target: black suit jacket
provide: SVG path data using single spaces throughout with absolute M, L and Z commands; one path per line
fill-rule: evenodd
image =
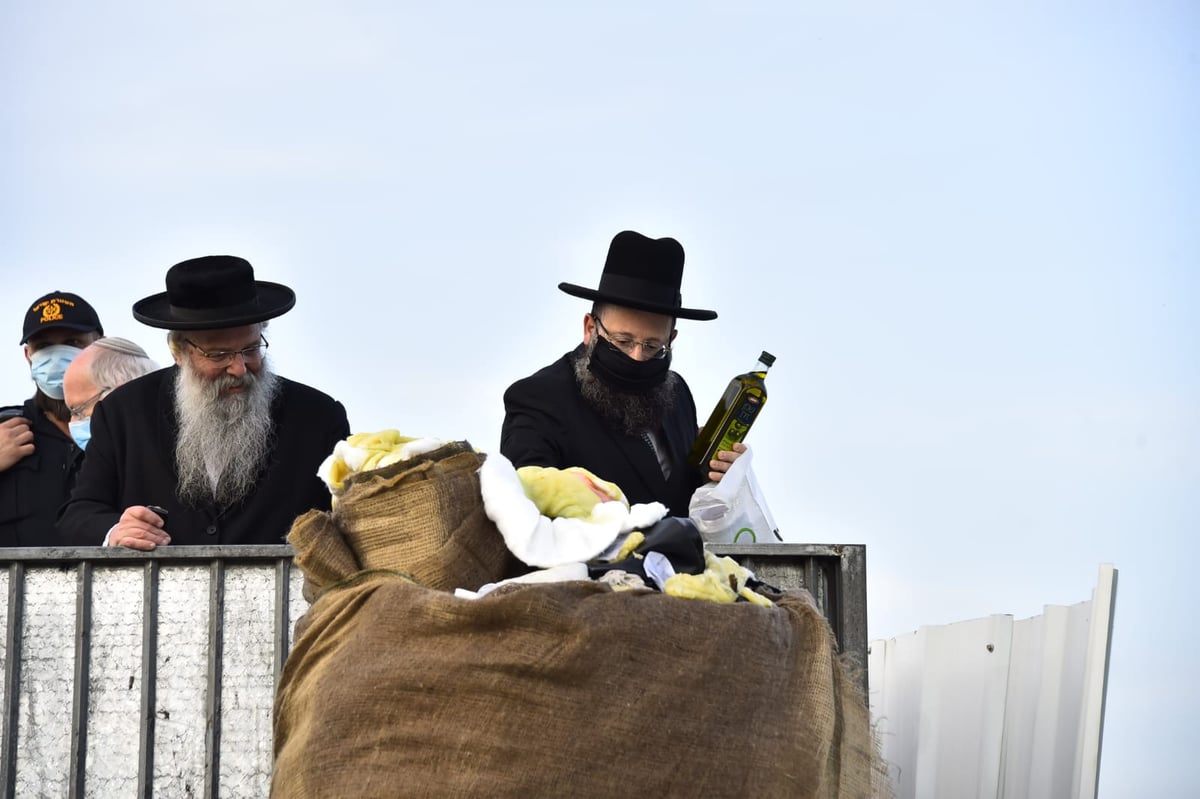
M 274 424 L 273 442 L 267 462 L 251 492 L 237 504 L 225 507 L 188 508 L 177 497 L 175 386 L 177 366 L 147 374 L 116 389 L 95 406 L 86 456 L 70 499 L 59 516 L 58 527 L 68 545 L 97 547 L 128 506 L 156 504 L 170 511 L 165 528 L 173 545 L 283 544 L 295 518 L 313 508 L 330 509 L 330 493 L 315 472 L 337 442 L 350 434 L 345 408 L 334 399 L 308 386 L 281 378 L 282 385 L 271 411 Z
M 511 385 L 504 394 L 505 416 L 501 433 L 500 452 L 517 467 L 532 465 L 560 468 L 581 466 L 599 477 L 617 484 L 631 503 L 662 502 L 673 516 L 687 516 L 690 497 L 702 481 L 700 474 L 688 466 L 685 460 L 698 432 L 696 412 L 691 392 L 681 378 L 675 408 L 669 413 L 661 432 L 667 446 L 671 469 L 670 479 L 664 478 L 656 456 L 644 439 L 623 433 L 612 426 L 583 399 L 575 379 L 571 352 L 556 362 Z

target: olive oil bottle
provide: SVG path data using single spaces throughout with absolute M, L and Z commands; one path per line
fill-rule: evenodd
M 765 380 L 767 370 L 775 361 L 775 357 L 764 350 L 751 371 L 733 378 L 697 438 L 688 458 L 690 464 L 705 474 L 709 471 L 708 463 L 712 460 L 717 452 L 731 450 L 734 443 L 743 441 L 767 399 Z

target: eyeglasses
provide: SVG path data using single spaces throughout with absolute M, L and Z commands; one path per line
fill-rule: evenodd
M 83 419 L 91 407 L 113 390 L 111 387 L 104 387 L 96 394 L 78 406 L 68 407 L 68 411 L 72 419 Z
M 194 349 L 203 357 L 216 366 L 229 366 L 238 355 L 242 356 L 244 362 L 255 362 L 262 358 L 264 351 L 270 346 L 264 335 L 260 337 L 260 343 L 240 350 L 229 350 L 207 351 L 201 348 L 193 342 L 186 338 L 182 340 Z
M 662 359 L 670 352 L 670 345 L 653 339 L 645 341 L 639 341 L 627 335 L 613 336 L 607 330 L 598 316 L 592 315 L 593 319 L 606 340 L 622 352 L 632 357 L 635 351 L 640 348 L 644 352 L 650 353 L 650 359 Z

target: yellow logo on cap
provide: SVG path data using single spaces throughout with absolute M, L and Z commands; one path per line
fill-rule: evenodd
M 59 321 L 63 319 L 63 315 L 60 307 L 58 303 L 51 301 L 42 309 L 41 322 L 44 324 L 51 321 Z
M 58 298 L 44 301 L 34 306 L 33 311 L 37 311 L 39 307 L 41 308 L 40 323 L 43 324 L 54 322 L 62 321 L 64 317 L 61 305 L 64 304 L 73 307 L 74 303 L 69 300 Z

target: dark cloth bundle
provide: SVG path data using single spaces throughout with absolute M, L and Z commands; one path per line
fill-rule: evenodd
M 419 570 L 380 528 L 368 538 L 347 535 L 341 520 L 360 519 L 352 489 L 342 496 L 334 513 L 313 512 L 297 520 L 289 537 L 316 598 L 298 626 L 296 641 L 282 675 L 275 701 L 274 797 L 607 797 L 624 795 L 742 797 L 868 797 L 879 772 L 865 706 L 838 658 L 827 623 L 804 594 L 778 595 L 776 607 L 683 600 L 650 591 L 615 591 L 589 581 L 503 587 L 479 600 L 456 599 L 444 583 L 449 574 L 472 572 L 480 582 L 457 582 L 471 589 L 498 576 L 507 564 L 484 539 L 501 535 L 487 524 L 449 524 L 458 543 L 431 548 L 452 558 L 469 551 L 479 564 L 460 572 L 427 553 Z M 441 506 L 449 495 L 400 479 L 381 493 L 421 491 L 421 502 L 396 502 L 421 518 L 474 519 L 480 496 L 454 495 L 455 508 Z M 434 481 L 455 481 L 456 471 L 409 464 Z M 368 549 L 391 548 L 395 568 L 379 563 Z M 396 518 L 397 536 L 412 536 L 405 518 Z M 437 586 L 422 584 L 417 572 L 436 576 Z
M 596 580 L 607 572 L 615 570 L 624 571 L 646 579 L 644 555 L 653 551 L 661 554 L 668 559 L 676 572 L 692 574 L 702 573 L 706 567 L 703 541 L 698 530 L 689 519 L 667 516 L 644 532 L 644 541 L 636 547 L 630 555 L 619 561 L 608 561 L 594 560 L 587 563 L 589 576 Z

